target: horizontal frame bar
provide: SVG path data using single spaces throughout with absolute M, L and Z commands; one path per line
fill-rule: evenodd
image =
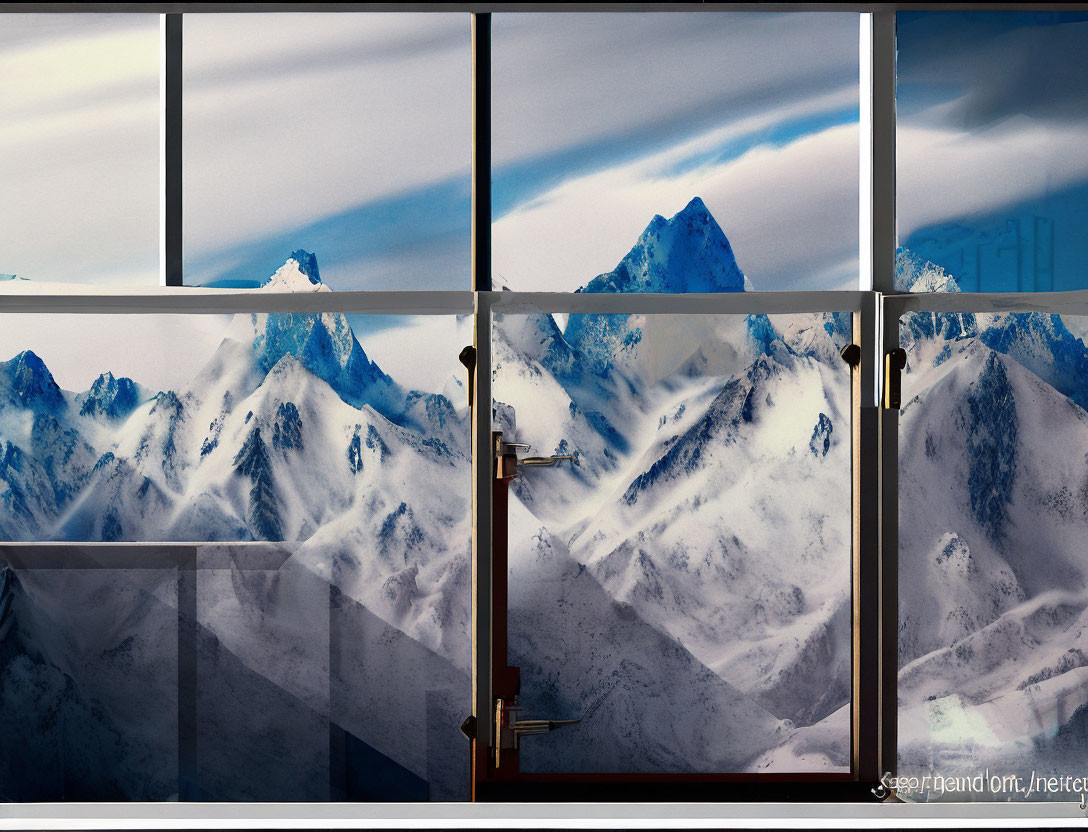
M 241 312 L 298 313 L 340 312 L 354 314 L 395 314 L 414 315 L 472 314 L 476 307 L 476 295 L 487 296 L 488 306 L 495 311 L 515 313 L 742 314 L 781 314 L 829 311 L 859 311 L 868 292 L 850 291 L 699 293 L 695 294 L 501 292 L 436 291 L 266 292 L 174 287 L 145 288 L 135 292 L 117 293 L 93 287 L 77 292 L 66 287 L 64 292 L 0 292 L 0 313 L 129 314 L 228 314 Z
M 18 3 L 0 3 L 0 12 L 68 13 L 73 12 L 96 13 L 108 12 L 155 13 L 334 12 L 463 12 L 467 13 L 514 12 L 526 13 L 601 12 L 629 11 L 634 12 L 847 12 L 868 13 L 886 11 L 942 10 L 946 11 L 989 10 L 1088 11 L 1088 3 L 972 2 L 832 3 L 745 2 L 737 3 L 647 2 L 618 4 L 602 2 L 580 3 L 511 3 L 491 2 L 471 3 L 405 2 L 346 3 L 326 2 L 270 2 L 246 3 L 232 2 L 89 3 L 67 2 L 43 3 L 22 2 Z
M 234 567 L 244 570 L 277 570 L 294 554 L 294 546 L 269 542 L 251 541 L 238 543 L 208 543 L 148 542 L 114 543 L 91 542 L 39 543 L 0 542 L 0 560 L 17 569 L 59 569 L 82 570 L 107 569 L 129 570 L 158 569 L 221 569 Z
M 157 287 L 122 293 L 91 287 L 81 292 L 66 287 L 64 292 L 0 292 L 0 313 L 133 314 L 223 314 L 260 312 L 271 313 L 308 313 L 337 312 L 357 314 L 441 315 L 472 314 L 475 308 L 474 294 L 469 291 L 397 291 L 289 292 L 239 291 L 176 287 Z
M 369 820 L 387 822 L 379 825 L 401 827 L 414 820 L 459 821 L 459 828 L 474 820 L 494 829 L 497 821 L 525 819 L 538 825 L 541 820 L 573 821 L 574 825 L 596 820 L 593 826 L 609 826 L 608 821 L 652 822 L 659 819 L 670 825 L 683 818 L 702 828 L 721 828 L 730 819 L 796 820 L 805 829 L 814 818 L 829 817 L 850 820 L 895 820 L 934 821 L 944 819 L 1030 822 L 1034 820 L 1085 819 L 1076 802 L 984 803 L 854 803 L 814 805 L 776 802 L 701 803 L 656 805 L 641 801 L 630 803 L 577 804 L 533 803 L 504 804 L 474 803 L 328 803 L 134 803 L 0 804 L 0 818 L 6 819 L 8 828 L 35 828 L 67 821 L 74 828 L 109 828 L 144 821 L 174 829 L 178 821 L 224 821 L 233 829 L 253 820 L 305 828 L 321 828 L 323 822 L 338 821 L 337 825 L 360 825 Z
M 852 312 L 861 310 L 865 298 L 874 293 L 856 291 L 761 292 L 666 294 L 642 293 L 560 293 L 503 291 L 479 294 L 489 296 L 489 305 L 492 311 L 512 314 L 541 313 L 606 314 L 780 314 L 833 311 Z
M 885 317 L 897 318 L 906 312 L 972 312 L 977 313 L 1036 312 L 1048 314 L 1088 315 L 1088 289 L 1075 291 L 1031 293 L 989 293 L 943 292 L 883 295 Z

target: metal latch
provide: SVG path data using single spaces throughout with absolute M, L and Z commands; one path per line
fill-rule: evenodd
M 896 348 L 886 353 L 885 357 L 884 378 L 884 391 L 883 404 L 885 409 L 899 409 L 901 405 L 901 374 L 906 365 L 907 357 L 905 350 L 901 348 Z
M 501 479 L 512 478 L 517 475 L 518 464 L 529 467 L 544 467 L 553 466 L 562 460 L 573 460 L 573 455 L 560 455 L 529 457 L 517 457 L 517 449 L 530 450 L 532 445 L 524 443 L 508 443 L 503 440 L 501 431 L 493 431 L 496 478 Z
M 499 768 L 501 764 L 501 754 L 503 749 L 518 749 L 521 736 L 547 733 L 569 725 L 580 723 L 585 715 L 572 719 L 559 720 L 547 719 L 513 720 L 514 716 L 523 709 L 516 704 L 508 706 L 502 698 L 497 698 L 495 704 L 495 732 L 496 742 L 494 750 L 495 767 Z

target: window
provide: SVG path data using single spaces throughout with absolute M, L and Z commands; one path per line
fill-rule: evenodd
M 1088 169 L 1079 135 L 1087 91 L 1088 20 L 1082 12 L 970 11 L 965 12 L 904 12 L 897 15 L 898 194 L 900 244 L 914 256 L 939 266 L 950 279 L 945 285 L 929 287 L 928 291 L 1043 291 L 1085 288 L 1082 265 L 1088 249 L 1083 232 L 1088 204 Z
M 301 247 L 320 256 L 324 282 L 335 290 L 398 289 L 466 289 L 469 285 L 470 152 L 472 133 L 469 16 L 465 14 L 296 13 L 189 14 L 184 17 L 184 136 L 185 284 L 237 287 L 258 285 L 282 265 L 286 253 Z
M 1076 789 L 1028 784 L 1077 772 L 1084 764 L 1084 540 L 1088 499 L 1088 297 L 1080 289 L 1080 12 L 863 10 L 564 12 L 211 11 L 197 4 L 169 4 L 160 13 L 2 13 L 0 171 L 21 197 L 0 206 L 0 706 L 12 724 L 0 751 L 0 796 L 12 801 L 293 803 L 644 801 L 969 801 L 1076 800 Z
M 661 13 L 495 14 L 493 26 L 493 231 L 495 283 L 524 291 L 647 291 L 660 292 L 825 289 L 852 289 L 858 286 L 859 55 L 857 14 Z M 700 251 L 671 251 L 664 240 L 645 264 L 624 260 L 636 241 L 651 244 L 675 225 L 705 228 L 702 257 L 724 262 L 700 262 Z M 693 259 L 663 270 L 663 256 Z

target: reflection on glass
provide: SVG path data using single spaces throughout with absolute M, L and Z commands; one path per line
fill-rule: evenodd
M 492 22 L 493 254 L 496 283 L 518 290 L 573 291 L 612 271 L 644 228 L 647 238 L 698 196 L 722 241 L 724 227 L 751 289 L 849 289 L 858 286 L 859 15 L 848 13 L 607 13 L 495 14 Z M 595 291 L 737 291 L 744 281 L 717 285 L 710 277 L 650 275 L 650 279 L 609 281 Z M 663 265 L 671 255 L 662 242 L 651 261 Z M 717 245 L 715 235 L 706 236 L 706 245 Z
M 497 314 L 494 325 L 495 425 L 509 442 L 530 443 L 532 455 L 569 454 L 574 459 L 549 468 L 524 468 L 512 482 L 509 513 L 510 553 L 509 664 L 520 667 L 522 718 L 585 718 L 581 724 L 521 741 L 522 771 L 629 772 L 846 771 L 849 766 L 851 541 L 849 369 L 836 354 L 852 333 L 848 313 L 780 316 L 571 315 L 564 322 L 545 314 Z
M 942 268 L 962 291 L 1040 291 L 1078 289 L 1088 286 L 1083 264 L 1088 256 L 1088 164 L 1082 139 L 1088 114 L 1088 16 L 1081 12 L 940 11 L 897 13 L 897 158 L 898 221 L 901 246 Z
M 102 552 L 69 553 L 45 565 L 37 552 L 0 546 L 0 704 L 6 720 L 0 751 L 0 791 L 6 801 L 175 801 L 179 791 L 179 668 L 178 569 L 138 563 L 139 555 L 113 569 L 96 562 Z M 157 554 L 142 553 L 153 563 Z
M 256 286 L 282 262 L 282 252 L 301 246 L 322 251 L 325 281 L 336 290 L 469 289 L 471 94 L 470 18 L 468 14 L 279 13 L 187 14 L 184 19 L 184 268 L 186 284 L 241 288 Z
M 1088 761 L 1085 739 L 1088 722 L 1088 660 L 1085 656 L 1088 615 L 1088 536 L 1088 386 L 1087 322 L 1082 318 L 1031 313 L 973 314 L 914 313 L 901 318 L 901 336 L 908 353 L 900 424 L 899 659 L 899 776 L 931 776 L 928 786 L 898 792 L 908 800 L 1080 800 L 1067 780 L 1057 789 L 1029 785 L 1032 779 L 1080 775 Z
M 204 315 L 5 315 L 0 330 L 0 541 L 230 541 L 221 545 L 70 547 L 67 578 L 38 562 L 55 550 L 1 543 L 0 696 L 5 713 L 22 714 L 18 731 L 43 733 L 26 751 L 5 742 L 0 757 L 0 794 L 14 800 L 465 800 L 468 752 L 459 729 L 469 702 L 470 500 L 468 410 L 458 358 L 470 325 L 451 316 L 403 317 L 326 314 Z M 277 278 L 295 284 L 311 280 L 292 257 Z M 144 557 L 172 571 L 172 584 L 153 584 Z M 137 577 L 111 578 L 117 556 Z M 41 781 L 28 781 L 24 767 L 44 765 Z
M 4 14 L 0 32 L 0 175 L 4 196 L 0 203 L 0 288 L 31 288 L 41 282 L 156 285 L 159 281 L 160 102 L 159 98 L 160 26 L 158 14 Z

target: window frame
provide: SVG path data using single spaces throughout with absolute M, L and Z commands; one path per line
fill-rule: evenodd
M 869 15 L 870 32 L 859 53 L 868 62 L 869 88 L 862 88 L 862 123 L 868 115 L 869 165 L 860 185 L 870 208 L 868 232 L 861 237 L 862 268 L 870 270 L 871 290 L 852 292 L 757 292 L 723 296 L 614 295 L 493 292 L 491 280 L 491 66 L 490 13 L 550 10 L 547 6 L 492 3 L 420 4 L 412 10 L 471 14 L 473 96 L 471 284 L 465 291 L 368 291 L 304 294 L 270 294 L 185 287 L 182 269 L 182 49 L 185 12 L 395 12 L 397 8 L 384 3 L 258 4 L 202 3 L 1 3 L 0 12 L 157 12 L 163 18 L 163 287 L 125 292 L 90 286 L 61 293 L 9 293 L 0 286 L 0 313 L 106 313 L 349 312 L 355 314 L 474 314 L 477 355 L 472 423 L 473 509 L 473 710 L 478 725 L 489 726 L 491 689 L 477 683 L 491 669 L 492 592 L 490 431 L 491 363 L 491 310 L 522 302 L 559 311 L 660 311 L 667 306 L 680 311 L 714 313 L 853 310 L 855 341 L 863 349 L 852 375 L 853 413 L 854 597 L 852 631 L 854 664 L 850 789 L 829 790 L 827 783 L 789 775 L 773 778 L 756 789 L 751 779 L 734 777 L 680 787 L 676 779 L 653 775 L 605 790 L 598 783 L 564 792 L 553 784 L 517 793 L 510 790 L 494 799 L 720 801 L 825 800 L 877 803 L 891 796 L 879 783 L 883 774 L 895 774 L 897 744 L 898 504 L 898 411 L 880 407 L 883 357 L 898 345 L 899 316 L 908 311 L 1025 311 L 1088 314 L 1088 290 L 1070 292 L 911 294 L 895 292 L 896 213 L 895 10 L 918 7 L 908 3 L 690 4 L 639 4 L 639 10 L 698 13 L 719 11 L 852 12 Z M 1039 9 L 1031 3 L 946 3 L 941 10 Z M 96 544 L 38 544 L 29 544 L 45 558 Z M 626 11 L 625 7 L 586 3 L 562 7 L 564 11 Z M 133 543 L 124 546 L 128 553 L 142 549 L 191 548 L 194 544 Z M 486 746 L 477 740 L 473 754 L 474 766 L 486 755 Z M 1071 11 L 1088 7 L 1080 3 L 1057 6 Z M 648 791 L 648 780 L 662 781 L 660 789 Z M 0 555 L 8 548 L 27 544 L 0 544 Z M 57 804 L 78 810 L 81 804 Z

